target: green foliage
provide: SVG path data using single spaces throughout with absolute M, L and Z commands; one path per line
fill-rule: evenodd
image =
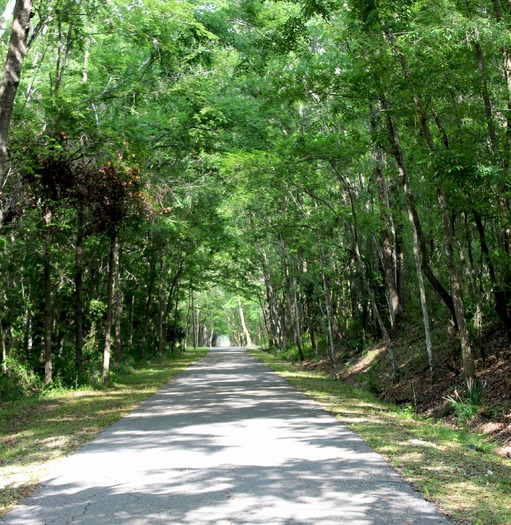
M 485 383 L 478 379 L 471 378 L 467 380 L 465 394 L 460 393 L 457 389 L 454 390 L 453 395 L 447 396 L 446 399 L 452 407 L 454 409 L 456 417 L 463 423 L 465 423 L 476 415 L 480 407 L 482 398 L 484 394 Z
M 12 401 L 38 392 L 42 384 L 30 367 L 22 363 L 12 356 L 8 356 L 0 373 L 0 401 Z
M 190 341 L 192 295 L 204 344 L 216 332 L 241 341 L 239 296 L 251 335 L 293 356 L 292 346 L 300 336 L 307 358 L 323 358 L 332 346 L 361 351 L 366 341 L 382 336 L 369 297 L 372 292 L 385 326 L 397 336 L 402 327 L 392 325 L 389 275 L 394 275 L 409 324 L 422 322 L 407 202 L 389 126 L 396 132 L 424 236 L 428 261 L 443 286 L 450 281 L 437 196 L 438 185 L 445 191 L 454 234 L 457 270 L 466 277 L 461 290 L 468 314 L 481 311 L 490 320 L 498 290 L 505 304 L 511 266 L 505 232 L 509 224 L 507 85 L 502 62 L 509 35 L 506 25 L 480 3 L 424 0 L 265 2 L 254 0 L 200 4 L 186 1 L 45 1 L 35 7 L 32 36 L 11 127 L 10 171 L 1 194 L 8 196 L 7 226 L 0 238 L 0 301 L 8 355 L 21 355 L 27 367 L 39 373 L 44 337 L 44 233 L 50 232 L 55 381 L 65 385 L 99 380 L 105 327 L 109 239 L 120 233 L 121 366 L 140 354 L 143 338 L 150 358 L 158 351 L 169 352 Z M 77 281 L 83 283 L 83 370 L 77 370 L 74 305 Z M 426 282 L 427 307 L 437 303 L 436 289 Z M 445 322 L 446 310 L 435 307 L 433 322 Z M 77 269 L 77 244 L 83 244 L 81 276 Z M 52 208 L 51 227 L 43 227 L 46 207 Z M 384 254 L 391 258 L 392 270 L 386 272 Z

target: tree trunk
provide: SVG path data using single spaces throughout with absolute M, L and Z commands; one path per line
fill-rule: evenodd
M 269 317 L 271 330 L 270 334 L 270 342 L 272 342 L 275 349 L 282 349 L 282 343 L 280 333 L 280 328 L 278 322 L 278 315 L 276 301 L 269 271 L 268 258 L 266 252 L 263 247 L 262 251 L 263 261 L 263 274 L 265 285 L 266 293 L 269 309 Z
M 289 313 L 289 318 L 292 334 L 292 339 L 295 343 L 297 347 L 299 360 L 302 361 L 305 359 L 301 342 L 301 335 L 298 318 L 298 313 L 295 306 L 294 295 L 295 297 L 295 280 L 290 278 L 289 267 L 288 261 L 286 256 L 283 256 L 284 271 L 285 277 L 285 295 L 287 310 Z M 282 244 L 282 251 L 285 252 L 286 248 Z
M 158 356 L 161 358 L 164 352 L 164 319 L 165 315 L 164 308 L 163 285 L 164 271 L 164 260 L 162 255 L 160 262 L 160 272 L 158 288 Z
M 198 346 L 198 340 L 197 335 L 198 337 L 197 319 L 195 305 L 194 294 L 192 290 L 191 293 L 191 303 L 192 325 L 193 347 L 195 350 Z
M 2 357 L 2 369 L 4 373 L 7 369 L 7 353 L 5 340 L 2 322 L 0 318 L 0 338 Z
M 12 112 L 14 105 L 15 96 L 19 86 L 22 68 L 27 49 L 27 40 L 30 24 L 31 12 L 33 0 L 17 0 L 14 9 L 14 16 L 8 51 L 5 64 L 3 77 L 0 83 L 0 191 L 3 186 L 7 170 L 7 152 L 8 136 Z
M 122 298 L 120 282 L 120 248 L 118 245 L 117 251 L 117 255 L 114 266 L 114 308 L 113 312 L 114 316 L 114 353 L 115 357 L 114 362 L 116 369 L 119 369 L 121 365 L 122 349 L 121 324 L 122 310 L 123 305 L 122 302 Z
M 177 337 L 178 332 L 179 310 L 179 296 L 177 292 L 176 294 L 174 304 L 174 312 L 173 316 L 174 328 L 174 334 L 171 343 L 171 352 L 174 353 L 176 349 Z M 182 345 L 182 341 L 180 339 L 180 345 Z M 184 348 L 181 349 L 184 350 Z
M 333 169 L 337 175 L 340 186 L 346 190 L 350 203 L 352 215 L 352 227 L 354 243 L 354 251 L 365 290 L 369 298 L 372 310 L 375 316 L 380 329 L 384 338 L 392 370 L 393 379 L 397 378 L 397 366 L 390 337 L 379 311 L 374 292 L 370 284 L 367 279 L 366 272 L 366 266 L 362 257 L 360 249 L 358 230 L 358 223 L 353 192 L 349 182 L 345 178 L 341 172 L 334 163 L 331 163 Z
M 115 280 L 115 269 L 118 264 L 119 251 L 118 248 L 118 232 L 116 231 L 110 235 L 109 266 L 107 284 L 107 305 L 106 316 L 105 339 L 103 358 L 103 373 L 102 378 L 103 384 L 107 384 L 109 375 L 110 365 L 111 343 L 111 334 L 113 311 L 114 282 Z
M 506 123 L 506 132 L 502 154 L 503 162 L 502 164 L 505 175 L 509 173 L 511 154 L 511 53 L 510 46 L 506 44 L 503 49 L 504 67 L 504 77 L 506 86 L 507 106 L 505 113 Z M 511 224 L 510 215 L 510 198 L 498 197 L 505 212 L 507 225 L 502 233 L 506 250 L 511 260 L 511 227 L 508 225 Z M 503 15 L 502 8 L 498 0 L 493 0 L 495 16 L 498 22 L 502 21 Z M 504 184 L 500 184 L 499 188 L 501 195 L 506 195 L 507 191 Z M 507 305 L 511 300 L 511 292 L 507 291 Z M 511 322 L 511 309 L 508 309 L 508 323 Z M 508 9 L 511 9 L 511 0 L 508 0 Z M 502 296 L 499 301 L 505 298 Z M 509 330 L 509 323 L 507 325 Z
M 184 261 L 185 260 L 181 259 L 176 273 L 175 273 L 170 286 L 167 297 L 167 301 L 165 310 L 163 318 L 163 333 L 164 341 L 168 341 L 169 337 L 168 330 L 168 320 L 174 307 L 175 303 L 174 298 L 174 294 L 177 293 L 179 279 L 182 273 L 184 265 Z M 173 337 L 172 348 L 172 352 L 174 351 L 175 347 Z M 174 325 L 174 330 L 176 330 L 178 326 Z
M 429 315 L 427 305 L 426 293 L 422 271 L 422 264 L 419 243 L 416 229 L 411 214 L 408 214 L 413 234 L 413 250 L 416 267 L 416 271 L 420 295 L 420 301 L 422 313 L 425 337 L 426 349 L 431 377 L 434 378 L 435 374 L 433 351 L 431 336 L 431 331 Z
M 251 347 L 252 345 L 252 341 L 249 330 L 248 329 L 245 320 L 245 318 L 240 297 L 238 295 L 238 304 L 240 319 L 244 336 L 245 336 L 246 346 Z
M 83 374 L 84 367 L 83 354 L 84 339 L 83 328 L 83 259 L 84 255 L 83 248 L 84 239 L 83 222 L 83 210 L 77 209 L 77 230 L 75 254 L 75 369 L 79 376 Z
M 445 240 L 446 259 L 450 277 L 451 287 L 451 299 L 461 344 L 463 367 L 466 378 L 471 380 L 476 378 L 472 347 L 470 340 L 465 315 L 465 311 L 461 291 L 461 281 L 454 257 L 453 248 L 453 233 L 443 187 L 437 186 L 438 201 L 440 206 Z M 415 103 L 418 110 L 421 124 L 422 134 L 431 153 L 435 151 L 434 142 L 423 103 L 413 87 Z M 444 148 L 449 150 L 449 142 L 437 114 L 435 112 L 435 120 L 443 137 Z M 406 77 L 411 78 L 405 58 L 401 53 L 401 61 Z M 491 116 L 491 105 L 488 97 L 490 115 L 485 115 L 490 118 L 489 125 L 492 121 Z M 396 150 L 401 150 L 396 135 L 395 144 Z M 388 120 L 392 125 L 392 117 L 388 116 Z M 496 142 L 492 142 L 492 146 L 496 146 Z M 484 64 L 482 74 L 484 74 Z
M 304 361 L 305 357 L 303 352 L 302 341 L 302 329 L 301 314 L 299 306 L 297 288 L 297 282 L 296 277 L 293 281 L 293 301 L 295 324 L 295 332 L 296 342 L 299 354 L 300 361 Z
M 65 37 L 65 43 L 63 42 L 64 36 L 62 33 L 62 23 L 60 17 L 57 23 L 58 27 L 57 54 L 55 74 L 55 82 L 54 86 L 55 94 L 59 91 L 66 67 L 72 43 L 73 31 L 73 24 L 72 19 L 69 23 L 67 34 Z
M 398 168 L 399 179 L 404 192 L 407 209 L 412 219 L 417 234 L 421 256 L 422 271 L 432 286 L 440 296 L 451 313 L 452 318 L 454 323 L 456 323 L 456 317 L 453 300 L 451 296 L 437 278 L 430 266 L 429 261 L 429 257 L 426 242 L 417 210 L 414 196 L 411 190 L 403 152 L 402 151 L 396 126 L 391 115 L 387 114 L 387 129 L 392 153 L 396 161 Z
M 52 213 L 47 205 L 45 211 L 44 254 L 44 342 L 44 354 L 45 368 L 44 381 L 46 385 L 52 382 L 52 302 L 52 282 L 51 275 L 52 271 L 51 248 L 52 240 L 51 227 Z
M 377 183 L 381 212 L 381 232 L 383 247 L 382 252 L 384 269 L 389 299 L 389 308 L 393 328 L 398 329 L 402 325 L 403 319 L 403 309 L 397 283 L 395 268 L 395 242 L 391 239 L 395 238 L 395 230 L 391 213 L 390 199 L 388 189 L 383 170 L 384 162 L 382 153 L 375 144 L 373 147 L 373 157 L 375 161 L 375 167 L 374 171 Z M 376 133 L 376 125 L 373 113 L 371 116 L 371 127 L 374 133 Z
M 132 293 L 131 298 L 130 319 L 130 333 L 129 338 L 128 345 L 130 352 L 130 354 L 133 350 L 134 328 L 134 322 L 135 300 L 135 289 Z
M 495 310 L 498 315 L 505 324 L 508 330 L 511 331 L 511 309 L 508 304 L 511 304 L 511 291 L 502 289 L 498 286 L 495 269 L 489 251 L 484 228 L 481 216 L 476 210 L 473 214 L 480 240 L 481 251 L 488 269 L 489 274 L 495 300 Z
M 465 315 L 465 311 L 461 291 L 461 281 L 454 257 L 453 248 L 453 233 L 444 191 L 442 187 L 438 185 L 437 190 L 438 200 L 440 207 L 444 232 L 446 256 L 451 285 L 452 303 L 461 344 L 462 354 L 463 368 L 466 378 L 471 380 L 476 378 L 472 347 L 469 336 Z M 435 151 L 434 143 L 424 106 L 416 93 L 414 93 L 415 102 L 419 113 L 422 132 L 425 140 L 431 152 Z M 444 138 L 444 147 L 449 150 L 449 144 L 437 114 L 435 119 Z M 404 55 L 401 55 L 402 62 L 405 73 L 409 78 L 410 76 Z M 492 123 L 491 114 L 491 104 L 488 109 L 490 113 L 487 117 Z M 491 145 L 496 146 L 493 140 Z M 482 74 L 484 74 L 484 64 Z
M 319 259 L 321 270 L 323 287 L 327 317 L 327 323 L 329 346 L 329 354 L 332 366 L 334 370 L 336 369 L 334 337 L 333 332 L 333 319 L 328 282 L 325 270 L 325 262 L 320 238 L 318 234 L 317 240 L 318 244 Z
M 184 338 L 184 348 L 186 349 L 188 345 L 188 340 L 190 325 L 191 300 L 192 293 L 191 286 L 191 284 L 189 288 L 187 309 L 185 317 Z
M 141 357 L 144 358 L 145 356 L 147 340 L 147 336 L 149 327 L 150 318 L 150 314 L 154 284 L 156 269 L 156 264 L 154 256 L 150 264 L 150 272 L 149 281 L 147 289 L 144 318 L 142 339 L 141 344 Z
M 468 380 L 472 380 L 476 378 L 475 368 L 471 343 L 466 322 L 464 305 L 462 300 L 461 287 L 461 282 L 454 257 L 453 248 L 453 233 L 444 192 L 442 188 L 438 188 L 437 193 L 442 215 L 442 219 L 445 241 L 446 258 L 450 276 L 452 293 L 462 352 L 463 369 L 465 375 Z
M 479 41 L 477 31 L 476 33 L 476 41 L 474 45 L 474 48 L 480 74 L 481 84 L 481 89 L 484 105 L 485 117 L 492 151 L 495 155 L 498 151 L 497 135 L 496 134 L 491 101 L 489 93 L 486 68 L 483 52 Z

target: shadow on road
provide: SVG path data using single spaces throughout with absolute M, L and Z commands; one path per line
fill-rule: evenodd
M 95 524 L 102 523 L 145 524 L 285 524 L 350 525 L 405 524 L 448 524 L 446 520 L 399 478 L 375 452 L 313 402 L 295 391 L 281 378 L 240 349 L 215 349 L 128 416 L 105 431 L 97 439 L 63 462 L 58 472 L 19 509 L 0 520 L 4 524 Z

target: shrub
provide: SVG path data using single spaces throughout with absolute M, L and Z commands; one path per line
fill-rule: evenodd
M 8 357 L 5 363 L 5 368 L 0 371 L 0 400 L 9 401 L 17 399 L 38 392 L 40 388 L 40 382 L 33 370 L 12 357 Z

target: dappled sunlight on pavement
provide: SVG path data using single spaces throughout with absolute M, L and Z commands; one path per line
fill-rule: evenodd
M 78 453 L 64 460 L 46 483 L 18 509 L 4 517 L 0 522 L 6 524 L 167 524 L 214 525 L 240 524 L 290 525 L 307 524 L 328 525 L 431 524 L 448 525 L 448 521 L 404 483 L 372 449 L 313 402 L 290 387 L 286 382 L 241 349 L 222 349 L 214 350 L 126 417 L 110 427 Z

